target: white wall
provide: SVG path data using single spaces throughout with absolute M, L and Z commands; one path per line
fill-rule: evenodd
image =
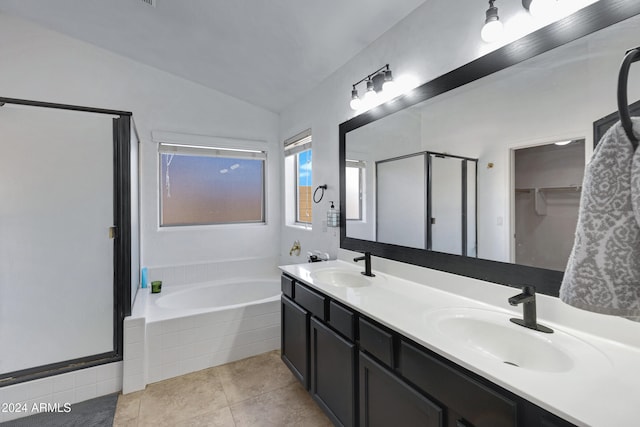
M 73 104 L 132 111 L 141 141 L 141 202 L 142 266 L 162 266 L 270 255 L 276 257 L 278 253 L 280 210 L 276 201 L 280 199 L 279 154 L 277 115 L 268 111 L 93 46 L 44 29 L 36 25 L 5 14 L 0 14 L 0 54 L 4 60 L 0 73 L 0 96 Z M 158 229 L 157 148 L 150 138 L 153 130 L 267 141 L 264 147 L 269 150 L 267 193 L 267 226 L 200 227 L 166 230 Z

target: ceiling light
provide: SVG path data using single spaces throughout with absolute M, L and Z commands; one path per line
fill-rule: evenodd
M 502 35 L 504 31 L 503 23 L 499 19 L 498 12 L 498 8 L 494 6 L 494 0 L 489 0 L 489 7 L 486 12 L 486 16 L 485 23 L 481 31 L 481 38 L 486 42 L 490 43 L 498 40 Z
M 568 141 L 563 141 L 555 142 L 554 144 L 559 146 L 563 146 L 568 144 L 572 142 L 572 140 L 566 140 Z

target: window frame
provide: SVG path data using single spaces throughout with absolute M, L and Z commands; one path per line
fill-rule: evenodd
M 205 145 L 166 141 L 158 141 L 158 194 L 158 228 L 162 230 L 183 229 L 187 227 L 227 227 L 261 225 L 267 225 L 267 185 L 268 151 L 264 148 L 258 148 L 253 145 L 240 144 L 231 146 L 225 144 Z M 171 154 L 184 156 L 199 157 L 229 158 L 243 160 L 262 160 L 261 193 L 261 220 L 255 221 L 209 222 L 168 224 L 163 224 L 163 210 L 164 188 L 162 158 L 164 154 Z
M 285 193 L 285 221 L 286 225 L 310 229 L 312 228 L 313 216 L 313 203 L 310 204 L 311 216 L 311 221 L 307 222 L 300 219 L 299 198 L 300 191 L 299 180 L 299 155 L 304 152 L 309 151 L 313 162 L 312 132 L 310 128 L 284 141 L 284 163 L 285 171 L 284 175 Z M 286 195 L 287 189 L 292 187 L 293 191 L 293 195 L 292 206 L 289 206 L 288 199 Z M 288 157 L 293 157 L 291 162 L 293 166 L 293 174 L 287 174 L 286 168 L 288 167 L 287 160 Z M 311 188 L 313 185 L 313 166 L 311 169 Z M 287 181 L 293 180 L 293 183 Z M 293 212 L 289 212 L 292 208 Z M 292 220 L 286 219 L 291 218 Z

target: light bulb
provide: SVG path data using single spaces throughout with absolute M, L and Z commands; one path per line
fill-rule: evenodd
M 352 98 L 350 102 L 350 106 L 353 110 L 357 110 L 361 108 L 362 102 L 358 96 L 358 92 L 354 85 L 353 89 L 352 90 Z
M 365 108 L 370 108 L 376 104 L 378 100 L 378 94 L 372 89 L 366 92 L 363 99 L 364 104 Z
M 529 7 L 529 11 L 532 16 L 536 18 L 545 19 L 553 18 L 557 14 L 559 13 L 558 2 L 557 0 L 532 0 L 532 1 Z
M 374 89 L 374 84 L 372 80 L 368 80 L 366 85 L 367 89 L 363 98 L 363 107 L 367 109 L 372 107 L 377 104 L 378 100 L 378 95 Z
M 398 88 L 396 83 L 394 81 L 391 70 L 386 70 L 384 73 L 384 82 L 382 86 L 382 90 L 386 97 L 389 98 L 394 97 Z
M 383 84 L 382 88 L 383 92 L 384 92 L 389 95 L 393 95 L 396 93 L 398 86 L 395 81 L 391 80 L 392 81 L 385 81 Z
M 481 31 L 481 37 L 485 42 L 490 43 L 498 40 L 502 36 L 504 29 L 502 22 L 500 22 L 498 14 L 498 8 L 494 6 L 495 0 L 489 0 L 489 7 L 486 11 L 485 16 L 486 16 L 485 23 Z
M 488 43 L 494 42 L 501 38 L 504 28 L 502 22 L 496 19 L 497 20 L 492 20 L 486 23 L 483 27 L 481 31 L 481 39 Z

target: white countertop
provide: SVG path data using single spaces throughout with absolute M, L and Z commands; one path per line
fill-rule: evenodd
M 555 414 L 579 426 L 604 427 L 640 425 L 640 350 L 637 346 L 603 336 L 608 331 L 601 326 L 597 328 L 600 336 L 589 333 L 591 324 L 599 321 L 597 315 L 575 313 L 576 309 L 557 303 L 557 299 L 538 294 L 538 323 L 554 328 L 557 338 L 567 334 L 596 349 L 581 356 L 579 347 L 574 351 L 575 367 L 565 372 L 547 372 L 512 366 L 486 356 L 445 335 L 434 326 L 433 316 L 447 308 L 461 307 L 502 312 L 512 317 L 522 317 L 522 306 L 510 307 L 503 295 L 517 295 L 518 289 L 483 282 L 483 296 L 492 292 L 499 296 L 496 301 L 504 299 L 504 305 L 495 305 L 478 301 L 476 288 L 470 285 L 467 293 L 458 282 L 454 293 L 440 289 L 447 284 L 439 283 L 431 286 L 377 271 L 375 257 L 372 270 L 376 275 L 367 287 L 339 287 L 315 281 L 312 272 L 330 268 L 359 272 L 363 268 L 342 260 L 282 266 L 281 270 L 340 302 L 360 312 L 452 361 Z M 629 324 L 629 334 L 639 331 L 635 323 L 622 319 Z M 621 334 L 617 329 L 628 327 L 625 323 L 614 323 L 616 337 Z M 523 328 L 506 321 L 506 327 Z M 452 281 L 466 280 L 452 275 Z M 575 328 L 576 323 L 584 324 L 584 328 Z M 549 314 L 547 318 L 541 317 L 540 312 Z M 440 272 L 440 282 L 446 275 Z

